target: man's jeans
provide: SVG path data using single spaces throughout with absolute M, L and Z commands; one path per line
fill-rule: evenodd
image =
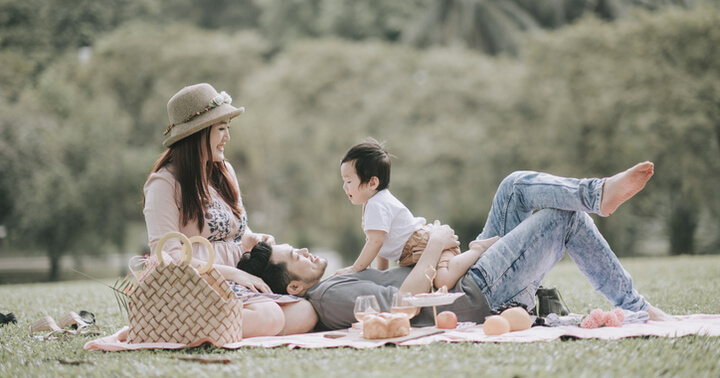
M 571 258 L 596 290 L 608 299 L 614 306 L 633 311 L 644 310 L 649 303 L 634 289 L 631 276 L 624 270 L 616 256 L 595 225 L 588 212 L 599 214 L 604 179 L 582 179 L 566 178 L 530 171 L 518 171 L 505 178 L 498 188 L 485 227 L 477 239 L 485 239 L 497 236 L 502 237 L 487 250 L 469 271 L 486 296 L 492 309 L 510 301 L 514 301 L 532 308 L 535 302 L 535 293 L 543 278 L 564 255 L 566 249 Z

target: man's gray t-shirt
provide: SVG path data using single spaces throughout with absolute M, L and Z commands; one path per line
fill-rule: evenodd
M 318 315 L 319 320 L 315 330 L 331 330 L 349 328 L 356 321 L 353 312 L 356 297 L 363 295 L 376 295 L 382 312 L 389 312 L 392 298 L 412 269 L 411 267 L 400 267 L 380 272 L 375 269 L 367 269 L 361 272 L 331 277 L 320 282 L 309 289 L 304 296 L 310 301 Z M 457 316 L 459 321 L 470 321 L 483 324 L 486 316 L 490 315 L 489 305 L 485 296 L 470 275 L 464 275 L 450 292 L 461 292 L 466 293 L 452 304 L 437 307 L 437 312 L 448 310 L 453 311 Z M 430 326 L 434 324 L 432 307 L 425 307 L 411 320 L 412 326 Z

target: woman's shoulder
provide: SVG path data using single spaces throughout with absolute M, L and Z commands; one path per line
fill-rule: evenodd
M 225 160 L 224 163 L 225 167 L 233 181 L 234 181 L 234 185 L 239 189 L 239 181 L 238 181 L 236 173 L 233 167 L 229 161 Z
M 155 172 L 151 173 L 148 178 L 144 186 L 144 192 L 155 186 L 164 186 L 169 185 L 174 187 L 177 182 L 171 167 L 164 167 Z

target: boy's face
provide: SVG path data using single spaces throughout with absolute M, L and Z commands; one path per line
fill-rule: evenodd
M 377 191 L 376 190 L 378 183 L 378 179 L 373 176 L 369 183 L 361 184 L 354 165 L 354 161 L 349 161 L 341 164 L 341 175 L 343 182 L 343 189 L 351 202 L 356 205 L 363 204 L 367 202 Z

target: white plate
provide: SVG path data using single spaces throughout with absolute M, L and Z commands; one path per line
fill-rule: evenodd
M 431 295 L 423 296 L 415 296 L 410 299 L 412 305 L 421 307 L 436 306 L 446 305 L 451 304 L 458 298 L 465 294 L 461 292 L 454 292 L 436 296 Z

